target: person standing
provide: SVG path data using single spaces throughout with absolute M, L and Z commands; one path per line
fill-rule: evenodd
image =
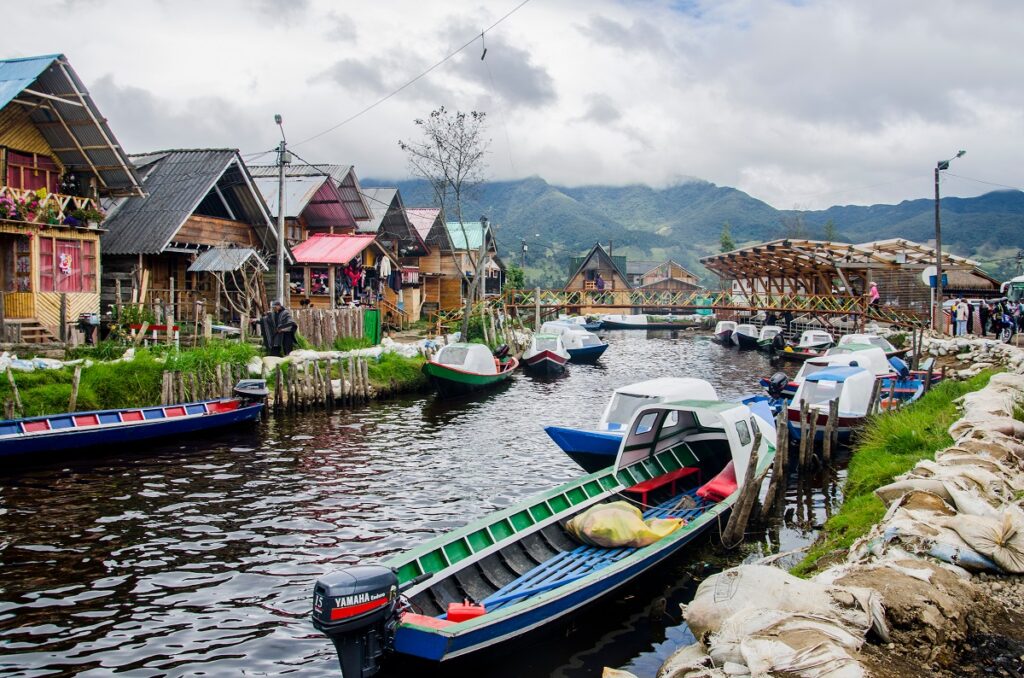
M 980 332 L 983 338 L 987 336 L 989 318 L 990 318 L 992 309 L 988 301 L 983 299 L 980 303 L 979 310 Z
M 966 334 L 970 335 L 974 333 L 974 314 L 975 316 L 974 305 L 968 299 L 964 299 L 963 302 L 967 307 L 967 311 Z
M 271 348 L 271 355 L 281 357 L 286 356 L 293 350 L 297 326 L 290 313 L 283 305 L 280 300 L 275 300 L 272 305 L 269 325 L 272 332 L 270 344 Z
M 871 282 L 870 286 L 869 295 L 869 305 L 876 307 L 880 305 L 880 294 L 878 290 L 877 283 Z
M 955 307 L 956 326 L 957 328 L 956 336 L 965 336 L 967 332 L 968 306 L 965 300 L 961 298 L 958 301 Z

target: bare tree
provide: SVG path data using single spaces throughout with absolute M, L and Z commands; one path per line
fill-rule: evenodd
M 463 203 L 468 194 L 482 182 L 485 168 L 485 157 L 490 141 L 485 135 L 485 113 L 474 111 L 466 113 L 460 111 L 450 112 L 443 107 L 432 111 L 427 118 L 414 120 L 422 135 L 421 141 L 411 142 L 399 141 L 400 148 L 406 152 L 413 173 L 429 182 L 435 194 L 435 201 L 447 218 L 453 216 L 461 231 L 473 277 L 469 276 L 453 249 L 451 254 L 467 289 L 462 325 L 463 340 L 468 336 L 469 319 L 487 259 L 487 232 L 483 228 L 481 247 L 477 253 L 471 250 L 463 213 Z

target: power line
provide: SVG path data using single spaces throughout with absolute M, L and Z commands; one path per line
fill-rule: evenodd
M 418 75 L 396 89 L 352 115 L 338 123 L 314 135 L 296 143 L 292 146 L 301 145 L 318 138 L 339 128 L 358 118 L 401 92 L 433 71 L 467 48 L 478 40 L 482 40 L 485 33 L 493 29 L 531 0 L 522 0 L 519 4 L 470 40 L 450 53 Z
M 951 173 L 947 171 L 945 176 L 951 176 L 982 184 L 1019 191 L 1024 190 L 1019 187 L 988 181 Z

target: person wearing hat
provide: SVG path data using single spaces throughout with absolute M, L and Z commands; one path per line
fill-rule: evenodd
M 870 299 L 869 304 L 872 306 L 876 306 L 880 305 L 880 294 L 877 287 L 877 283 L 871 281 L 870 285 L 869 296 Z
M 286 356 L 293 350 L 297 325 L 289 312 L 280 300 L 275 300 L 272 304 L 269 326 L 272 333 L 270 339 L 270 351 L 272 356 Z

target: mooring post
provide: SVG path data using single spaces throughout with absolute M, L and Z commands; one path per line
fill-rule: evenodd
M 788 429 L 788 420 L 787 411 L 784 407 L 776 416 L 776 449 L 772 467 L 772 476 L 766 493 L 764 506 L 765 510 L 770 510 L 778 500 L 780 492 L 784 494 L 785 490 L 785 482 L 787 467 Z
M 14 404 L 18 412 L 22 414 L 24 411 L 18 388 L 14 378 L 13 373 L 9 366 L 6 371 L 8 380 L 11 387 L 14 400 Z
M 534 318 L 535 322 L 534 327 L 534 332 L 539 331 L 541 323 L 540 321 L 541 317 L 541 287 L 536 287 L 534 292 L 535 296 L 534 305 Z
M 823 437 L 823 462 L 830 465 L 834 446 L 838 440 L 837 433 L 839 412 L 838 408 L 839 400 L 836 398 L 829 401 L 829 412 Z
M 881 390 L 882 383 L 881 379 L 876 378 L 872 391 L 869 412 L 876 415 L 879 411 L 880 406 Z
M 76 365 L 73 376 L 71 393 L 69 403 L 69 407 L 68 411 L 72 412 L 76 411 L 77 405 L 77 400 L 81 376 L 81 365 Z
M 758 474 L 756 469 L 758 461 L 760 444 L 762 440 L 762 433 L 758 429 L 754 436 L 741 490 L 734 506 L 725 530 L 721 537 L 723 545 L 729 548 L 736 545 L 742 540 L 753 506 L 757 499 L 760 484 L 764 477 L 764 473 Z
M 806 401 L 801 403 L 800 416 L 800 437 L 798 457 L 798 464 L 801 470 L 806 466 L 806 462 L 808 443 L 808 436 L 810 424 L 810 415 L 808 403 Z

